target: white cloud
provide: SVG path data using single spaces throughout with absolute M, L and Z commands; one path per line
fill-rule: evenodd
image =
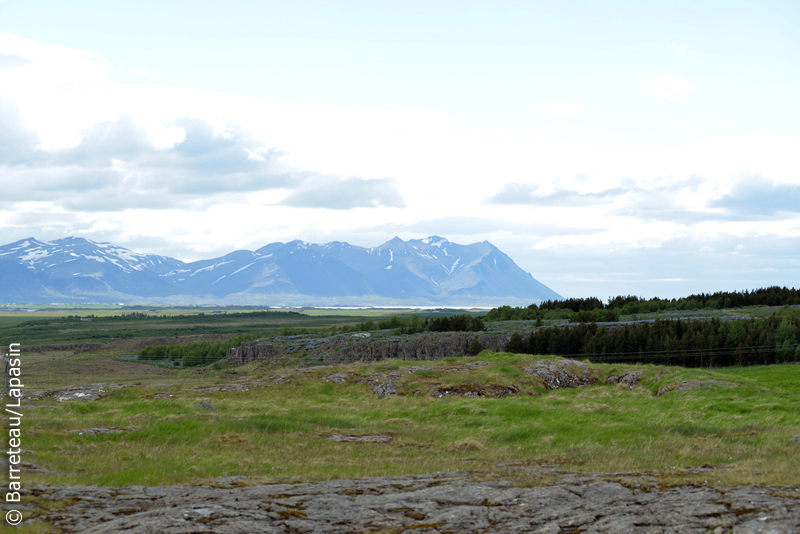
M 642 81 L 640 88 L 643 92 L 666 100 L 672 102 L 679 102 L 681 98 L 693 94 L 699 94 L 699 87 L 689 81 L 665 73 Z
M 689 51 L 687 47 L 685 46 L 680 45 L 676 44 L 666 44 L 666 47 L 675 50 L 678 55 L 697 55 L 693 52 Z
M 800 138 L 767 133 L 732 136 L 707 136 L 698 141 L 663 146 L 638 139 L 630 145 L 611 142 L 559 142 L 534 123 L 526 131 L 489 128 L 435 108 L 382 108 L 361 103 L 335 105 L 303 105 L 151 83 L 115 83 L 108 75 L 116 68 L 96 54 L 0 35 L 0 54 L 22 58 L 0 65 L 0 77 L 0 176 L 7 204 L 0 216 L 0 243 L 33 235 L 47 240 L 74 233 L 126 245 L 160 242 L 158 252 L 183 257 L 211 257 L 237 248 L 299 238 L 314 241 L 342 239 L 370 247 L 397 234 L 404 238 L 441 234 L 464 242 L 490 240 L 536 275 L 543 250 L 549 258 L 564 256 L 565 269 L 592 246 L 645 258 L 660 258 L 678 241 L 715 247 L 723 235 L 751 245 L 754 233 L 783 239 L 800 234 L 800 221 L 762 211 L 745 221 L 721 218 L 723 208 L 713 209 L 712 201 L 725 198 L 734 203 L 741 195 L 731 185 L 756 175 L 776 184 L 799 184 L 795 154 L 800 153 Z M 700 91 L 696 85 L 668 73 L 641 81 L 641 91 L 674 102 Z M 583 112 L 581 103 L 553 100 L 534 103 L 524 111 L 571 118 Z M 486 222 L 472 227 L 461 223 L 478 212 Z M 658 273 L 664 280 L 686 275 L 678 271 Z M 611 131 L 615 127 L 604 122 L 596 131 Z
M 583 107 L 579 104 L 573 102 L 552 100 L 550 101 L 541 102 L 541 108 L 547 113 L 551 115 L 566 117 L 571 117 L 575 116 L 582 111 Z
M 143 69 L 134 66 L 133 68 L 132 66 L 132 72 L 137 75 L 143 77 L 148 77 L 148 72 Z

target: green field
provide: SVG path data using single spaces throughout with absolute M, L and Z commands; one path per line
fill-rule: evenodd
M 659 473 L 665 484 L 701 480 L 716 484 L 793 485 L 800 477 L 800 455 L 789 439 L 800 431 L 800 365 L 713 371 L 638 365 L 646 373 L 634 390 L 604 384 L 606 375 L 621 372 L 622 366 L 596 365 L 598 384 L 584 388 L 547 390 L 519 368 L 538 357 L 484 352 L 477 357 L 426 362 L 434 370 L 408 374 L 405 369 L 420 362 L 391 361 L 326 368 L 291 377 L 287 383 L 251 383 L 260 378 L 297 370 L 285 359 L 282 368 L 255 364 L 199 374 L 125 363 L 125 382 L 142 386 L 109 390 L 108 396 L 94 402 L 44 400 L 40 404 L 53 407 L 26 411 L 26 446 L 35 451 L 28 459 L 64 475 L 30 475 L 28 479 L 52 484 L 151 485 L 196 483 L 210 477 L 245 475 L 262 479 L 303 481 L 463 470 L 485 478 L 509 478 L 525 485 L 525 474 L 499 464 L 556 465 L 566 469 L 606 472 Z M 504 398 L 436 397 L 430 387 L 473 387 L 490 385 L 515 386 L 519 394 Z M 657 387 L 680 380 L 711 378 L 726 381 L 743 387 L 712 387 L 655 397 Z M 390 371 L 399 371 L 398 396 L 376 399 L 370 385 L 358 381 Z M 324 439 L 332 434 L 389 436 L 389 443 L 344 443 Z M 75 435 L 68 430 L 94 427 L 137 427 L 130 433 L 111 435 Z M 200 386 L 250 384 L 250 391 L 191 391 Z M 491 363 L 477 371 L 451 372 L 458 365 L 477 359 Z M 334 372 L 356 373 L 344 384 L 326 382 L 321 378 Z M 101 367 L 104 356 L 84 353 L 83 364 Z M 52 375 L 52 383 L 31 383 L 37 387 L 60 386 L 63 372 Z M 220 409 L 209 413 L 197 407 L 202 398 Z M 686 472 L 686 468 L 707 466 L 701 474 Z M 176 396 L 159 400 L 153 396 L 166 393 Z M 31 359 L 33 373 L 39 365 Z
M 2 339 L 27 345 L 64 343 L 103 342 L 124 338 L 142 338 L 211 335 L 228 335 L 252 334 L 265 335 L 277 332 L 286 327 L 315 329 L 354 323 L 359 321 L 347 315 L 324 315 L 312 316 L 295 312 L 269 311 L 253 311 L 215 314 L 210 312 L 164 315 L 152 313 L 135 316 L 124 314 L 97 316 L 85 315 L 81 317 L 77 315 L 44 319 L 33 319 L 0 329 Z
M 594 384 L 573 389 L 545 389 L 542 382 L 521 369 L 544 357 L 485 351 L 476 356 L 419 362 L 395 360 L 300 369 L 305 360 L 302 350 L 268 362 L 175 369 L 119 358 L 137 354 L 147 343 L 218 341 L 239 334 L 275 335 L 286 330 L 323 330 L 399 314 L 389 310 L 330 310 L 276 311 L 175 308 L 152 310 L 64 310 L 29 313 L 0 312 L 0 338 L 25 345 L 88 342 L 104 342 L 97 351 L 23 351 L 21 368 L 26 389 L 55 389 L 69 386 L 105 384 L 106 395 L 95 401 L 57 401 L 47 396 L 22 413 L 24 459 L 49 471 L 26 470 L 25 484 L 126 486 L 131 485 L 212 484 L 215 476 L 250 476 L 254 482 L 315 481 L 341 478 L 465 471 L 476 480 L 507 480 L 526 487 L 550 482 L 525 468 L 536 465 L 600 473 L 616 481 L 633 475 L 653 478 L 663 487 L 680 484 L 780 486 L 794 495 L 800 475 L 800 444 L 788 441 L 800 431 L 800 365 L 689 369 L 651 365 L 593 364 Z M 721 380 L 693 391 L 655 396 L 659 387 L 687 380 Z M 605 383 L 608 376 L 622 374 L 625 368 L 645 371 L 635 389 Z M 385 380 L 388 373 L 397 373 L 397 395 L 378 399 L 371 385 Z M 488 323 L 490 331 L 530 328 L 530 322 Z M 70 431 L 113 427 L 125 429 L 124 433 L 88 435 Z M 15 531 L 29 533 L 50 532 L 49 525 L 33 521 Z M 514 392 L 502 398 L 464 396 L 479 391 Z M 323 380 L 332 373 L 345 373 L 345 384 Z M 61 505 L 33 497 L 37 510 Z M 201 388 L 232 386 L 247 391 L 205 391 Z M 490 363 L 476 368 L 461 367 L 472 360 Z M 421 311 L 430 318 L 456 311 Z M 200 400 L 210 402 L 218 411 L 201 410 Z M 409 371 L 411 367 L 425 364 L 433 369 Z

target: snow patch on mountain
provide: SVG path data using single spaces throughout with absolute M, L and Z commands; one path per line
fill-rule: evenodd
M 226 261 L 204 267 L 197 270 L 190 275 L 191 278 L 201 272 L 208 271 L 212 271 L 216 268 L 226 264 L 234 262 L 231 259 L 230 261 Z
M 158 276 L 165 277 L 171 276 L 192 271 L 189 269 L 175 269 L 165 274 L 161 274 Z
M 246 269 L 254 264 L 256 262 L 252 262 L 242 267 L 231 273 L 231 277 L 232 276 Z

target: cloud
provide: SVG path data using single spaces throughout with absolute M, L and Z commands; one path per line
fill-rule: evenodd
M 665 45 L 668 48 L 675 50 L 678 55 L 697 55 L 693 52 L 689 51 L 687 47 L 685 46 L 670 43 Z
M 735 218 L 772 217 L 781 214 L 800 214 L 800 185 L 792 184 L 777 184 L 758 176 L 748 178 L 735 186 L 730 193 L 709 203 L 709 207 L 723 209 L 726 214 Z
M 406 207 L 406 203 L 397 188 L 397 180 L 393 178 L 372 179 L 348 178 L 336 178 L 324 176 L 313 176 L 306 179 L 301 189 L 291 193 L 281 201 L 279 205 L 308 208 L 324 208 L 338 210 L 347 210 L 362 207 L 374 208 L 379 206 L 402 208 Z
M 158 138 L 154 138 L 152 129 L 146 130 L 138 126 L 128 117 L 97 124 L 83 134 L 80 142 L 71 148 L 51 151 L 39 149 L 35 135 L 23 129 L 11 108 L 0 106 L 0 120 L 5 126 L 0 132 L 0 174 L 4 179 L 4 199 L 11 202 L 34 201 L 47 201 L 66 209 L 97 211 L 112 211 L 135 208 L 164 209 L 192 200 L 211 203 L 220 192 L 237 194 L 280 188 L 295 188 L 303 182 L 304 174 L 287 172 L 277 161 L 281 157 L 279 152 L 256 145 L 254 141 L 236 132 L 215 133 L 213 126 L 201 120 L 185 118 L 163 127 Z M 259 159 L 250 158 L 249 153 L 259 153 Z
M 689 81 L 665 73 L 660 76 L 656 76 L 642 81 L 640 88 L 642 92 L 664 99 L 671 102 L 679 102 L 681 98 L 693 94 L 699 94 L 699 87 Z
M 547 194 L 537 195 L 538 186 L 534 184 L 511 183 L 504 186 L 502 190 L 488 199 L 486 203 L 493 204 L 544 206 L 584 206 L 592 204 L 609 203 L 626 193 L 626 189 L 621 187 L 609 189 L 594 193 L 581 193 L 577 191 L 563 189 Z
M 31 64 L 32 62 L 20 56 L 16 55 L 4 54 L 0 53 L 0 69 L 10 69 L 22 67 L 26 66 Z
M 138 76 L 144 77 L 148 77 L 148 72 L 143 69 L 134 66 L 132 67 L 131 68 L 132 72 Z
M 564 117 L 572 117 L 581 112 L 583 108 L 580 104 L 572 102 L 552 100 L 539 103 L 541 107 L 547 114 Z

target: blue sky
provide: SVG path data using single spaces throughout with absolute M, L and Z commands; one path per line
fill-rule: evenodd
M 297 238 L 320 243 L 336 240 L 372 247 L 397 235 L 405 239 L 441 235 L 460 243 L 490 240 L 546 285 L 565 296 L 632 294 L 669 297 L 695 293 L 800 283 L 800 3 L 787 1 L 557 2 L 57 2 L 0 0 L 0 184 L 3 188 L 0 239 L 3 243 L 30 236 L 46 239 L 75 235 L 190 260 Z

